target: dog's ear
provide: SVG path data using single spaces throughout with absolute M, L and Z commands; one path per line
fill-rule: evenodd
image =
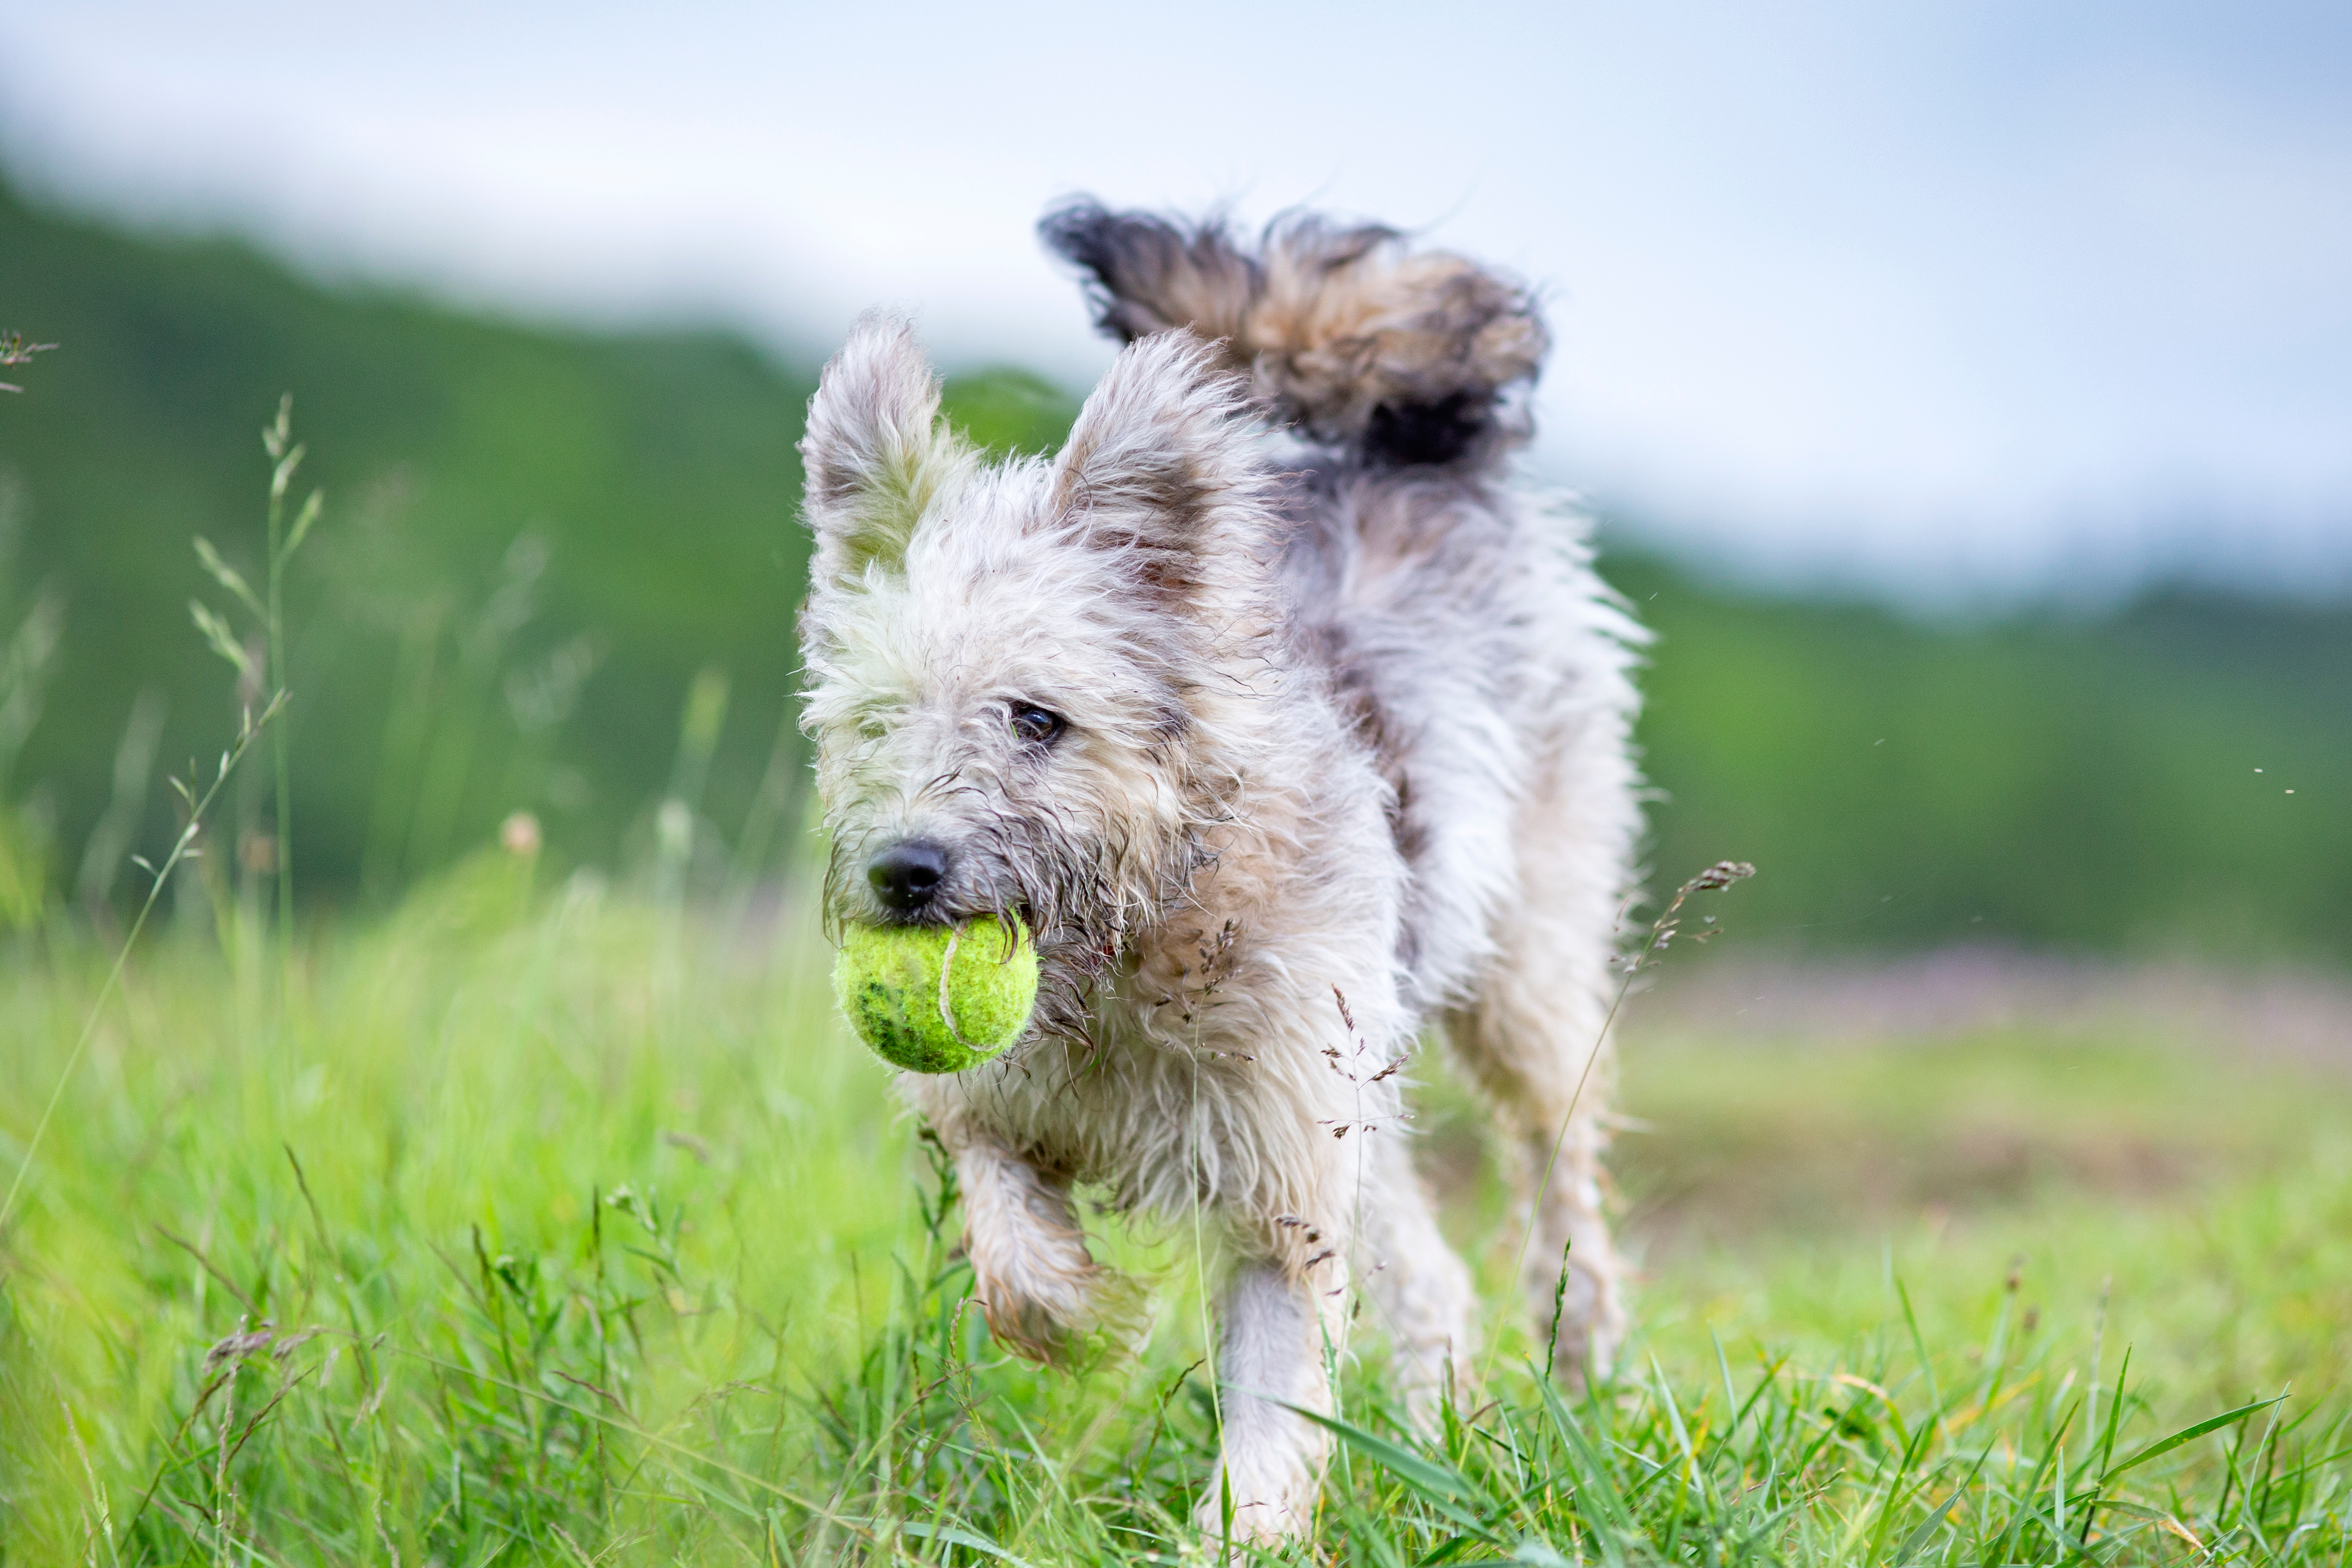
M 804 517 L 818 540 L 815 570 L 819 580 L 846 586 L 863 578 L 870 565 L 897 570 L 920 519 L 936 497 L 971 463 L 969 450 L 939 421 L 940 385 L 906 321 L 872 314 L 861 319 L 849 340 L 824 371 L 799 447 L 804 465 Z
M 1197 583 L 1199 558 L 1218 546 L 1220 527 L 1246 513 L 1260 484 L 1246 392 L 1242 379 L 1223 365 L 1221 349 L 1188 332 L 1168 332 L 1145 338 L 1124 350 L 1084 406 L 1054 467 L 1054 511 L 1090 548 L 1121 553 L 1138 584 L 1162 597 L 1182 593 Z

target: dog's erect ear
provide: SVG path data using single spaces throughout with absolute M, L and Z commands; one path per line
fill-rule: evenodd
M 969 450 L 939 422 L 940 388 L 907 321 L 868 315 L 824 371 L 799 448 L 804 462 L 804 517 L 816 536 L 818 580 L 848 585 L 863 577 L 870 564 L 897 569 L 919 520 L 938 495 L 971 463 Z
M 1180 593 L 1195 581 L 1197 557 L 1213 547 L 1220 517 L 1254 500 L 1258 478 L 1245 386 L 1223 363 L 1219 348 L 1190 334 L 1171 332 L 1148 337 L 1124 350 L 1084 406 L 1054 470 L 1055 513 L 1075 524 L 1087 545 L 1128 555 L 1138 583 L 1160 594 Z

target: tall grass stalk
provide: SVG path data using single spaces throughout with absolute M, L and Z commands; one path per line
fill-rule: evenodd
M 0 368 L 29 364 L 37 355 L 52 350 L 58 346 L 53 343 L 28 342 L 18 331 L 0 332 Z M 23 386 L 0 381 L 0 392 L 22 393 Z
M 323 505 L 323 493 L 313 488 L 289 528 L 285 513 L 289 487 L 305 455 L 305 447 L 291 443 L 291 393 L 282 396 L 276 420 L 264 431 L 264 446 L 273 463 L 267 512 L 268 573 L 266 615 L 268 688 L 282 695 L 292 689 L 286 652 L 283 597 L 284 569 L 315 522 Z M 271 734 L 277 881 L 277 926 L 282 948 L 290 944 L 293 907 L 292 809 L 289 737 L 282 725 Z
M 200 565 L 253 616 L 261 637 L 262 668 L 255 668 L 254 655 L 226 619 L 197 600 L 190 604 L 194 622 L 214 649 L 237 671 L 240 685 L 268 693 L 273 708 L 293 691 L 288 663 L 284 608 L 285 571 L 323 511 L 323 492 L 314 487 L 289 521 L 287 497 L 307 449 L 291 439 L 291 393 L 282 395 L 275 419 L 262 433 L 263 447 L 272 465 L 265 516 L 265 568 L 263 587 L 259 594 L 205 537 L 194 542 Z M 289 738 L 282 723 L 271 729 L 275 898 L 273 925 L 279 958 L 281 1003 L 290 997 L 293 971 L 293 873 Z
M 151 873 L 151 884 L 125 936 L 33 1131 L 4 1200 L 0 1198 L 0 1238 L 5 1238 L 6 1223 L 45 1135 L 74 1071 L 85 1054 L 107 1004 L 119 988 L 131 952 L 173 871 L 185 860 L 199 853 L 195 841 L 206 813 L 258 734 L 278 716 L 285 702 L 281 692 L 257 715 L 241 715 L 239 732 L 231 749 L 222 755 L 215 778 L 200 798 L 186 781 L 174 778 L 171 784 L 187 807 L 187 819 L 160 866 L 133 856 L 135 862 Z

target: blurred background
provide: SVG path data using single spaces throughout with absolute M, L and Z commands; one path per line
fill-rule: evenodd
M 1603 570 L 1654 633 L 1640 737 L 1653 798 L 1649 881 L 1668 893 L 1703 865 L 1752 860 L 1759 874 L 1689 909 L 1682 941 L 1627 1014 L 1611 1161 L 1643 1339 L 1691 1431 L 1776 1432 L 1738 1506 L 1776 1541 L 1923 1521 L 1896 1556 L 2042 1490 L 2085 1389 L 2127 1444 L 2293 1386 L 2309 1468 L 2247 1425 L 2132 1475 L 2213 1561 L 2340 1557 L 2352 1375 L 2352 6 L 2080 1 L 1181 6 L 0 0 L 0 1561 L 700 1561 L 780 1516 L 710 1488 L 709 1457 L 777 1495 L 938 1521 L 952 1494 L 865 1467 L 1018 1455 L 975 1528 L 1032 1562 L 1091 1561 L 1158 1539 L 1209 1469 L 1197 1250 L 1091 1219 L 1165 1304 L 1106 1427 L 1104 1389 L 1007 1367 L 935 1380 L 896 1324 L 944 1236 L 916 1124 L 837 1019 L 811 915 L 814 849 L 793 618 L 804 587 L 794 444 L 823 361 L 874 305 L 911 312 L 946 372 L 950 416 L 982 442 L 1045 450 L 1112 350 L 1035 242 L 1037 216 L 1076 192 L 1254 225 L 1295 204 L 1383 221 L 1516 271 L 1541 290 L 1558 347 L 1538 394 L 1531 482 L 1572 493 L 1597 521 Z M 1436 1052 L 1416 1069 L 1415 1142 L 1450 1232 L 1500 1303 L 1526 1233 L 1511 1219 L 1502 1151 Z M 290 397 L 283 725 L 244 760 L 127 967 L 114 964 L 184 817 L 267 684 L 272 471 L 263 435 Z M 879 1387 L 940 1389 L 983 1438 L 898 1442 Z M 1706 1412 L 1753 1351 L 1784 1415 Z M 1708 1496 L 1651 1553 L 1744 1538 Z M 295 923 L 272 924 L 290 819 Z
M 1260 221 L 1295 204 L 1376 217 L 1515 269 L 1543 289 L 1559 340 L 1529 468 L 1598 517 L 1607 573 L 1654 629 L 1643 732 L 1659 885 L 1727 855 L 1759 864 L 1724 916 L 1749 960 L 1974 954 L 1953 973 L 2143 975 L 2148 965 L 2328 974 L 2352 947 L 2352 14 L 2323 5 L 1456 8 L 670 6 L 0 3 L 0 329 L 56 348 L 6 370 L 0 402 L 0 904 L 18 926 L 62 905 L 117 906 L 177 822 L 163 776 L 211 765 L 250 692 L 191 625 L 190 598 L 247 627 L 192 541 L 257 580 L 269 461 L 257 436 L 286 393 L 326 508 L 287 580 L 299 888 L 321 911 L 376 908 L 531 810 L 560 862 L 623 873 L 650 864 L 664 801 L 688 886 L 767 886 L 807 851 L 804 766 L 791 708 L 802 563 L 793 444 L 817 366 L 858 309 L 911 309 L 945 369 L 954 418 L 1003 447 L 1050 447 L 1109 354 L 1030 225 L 1066 193 Z M 246 838 L 271 820 L 263 769 L 237 804 Z

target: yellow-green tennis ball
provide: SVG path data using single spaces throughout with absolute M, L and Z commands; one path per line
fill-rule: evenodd
M 930 1073 L 956 1072 L 992 1057 L 1019 1039 L 1028 1026 L 1038 986 L 1038 959 L 1027 928 L 1016 915 L 1009 924 L 986 916 L 955 926 L 852 925 L 845 929 L 834 972 L 835 990 L 842 1010 L 865 1041 L 884 1059 L 908 1071 Z

